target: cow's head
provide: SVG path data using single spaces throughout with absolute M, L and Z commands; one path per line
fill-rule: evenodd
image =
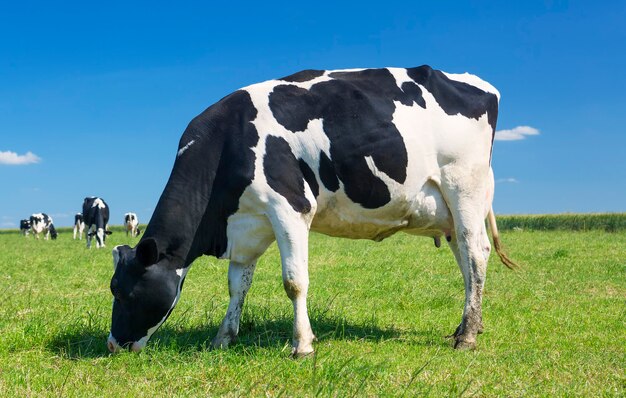
M 157 241 L 151 238 L 144 239 L 133 249 L 126 245 L 113 248 L 113 258 L 115 271 L 110 284 L 110 288 L 114 298 L 113 302 L 111 331 L 108 340 L 108 347 L 111 352 L 116 352 L 124 348 L 129 348 L 136 352 L 144 348 L 149 338 L 167 318 L 177 302 L 185 275 L 186 269 L 176 269 L 165 255 L 159 251 Z
M 58 234 L 53 224 L 50 224 L 49 229 L 51 236 L 51 237 L 53 240 L 57 239 Z
M 104 247 L 105 240 L 107 235 L 111 235 L 113 231 L 106 230 L 102 228 L 98 228 L 97 230 L 86 233 L 88 237 L 91 238 L 95 236 L 98 248 L 100 247 Z

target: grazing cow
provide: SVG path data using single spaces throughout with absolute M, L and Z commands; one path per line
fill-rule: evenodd
M 78 235 L 79 240 L 82 240 L 82 238 L 85 226 L 82 213 L 78 213 L 75 215 L 75 219 L 73 231 L 73 239 L 75 240 Z
M 124 218 L 124 225 L 126 232 L 127 237 L 130 231 L 131 237 L 135 237 L 139 235 L 141 231 L 138 227 L 138 219 L 136 214 L 131 212 L 127 213 L 125 213 Z
M 462 320 L 453 335 L 455 348 L 474 348 L 477 334 L 483 330 L 481 305 L 487 262 L 491 247 L 484 219 L 488 216 L 496 250 L 506 265 L 514 265 L 501 251 L 492 208 L 494 181 L 490 163 L 500 95 L 492 85 L 470 74 L 449 74 L 423 66 L 412 68 L 357 69 L 336 71 L 306 70 L 284 78 L 251 85 L 224 98 L 193 119 L 182 136 L 173 169 L 144 235 L 136 247 L 118 246 L 113 250 L 114 272 L 110 286 L 114 298 L 108 347 L 112 352 L 127 347 L 139 352 L 158 327 L 165 321 L 177 303 L 190 263 L 203 254 L 230 259 L 228 274 L 230 303 L 223 321 L 211 345 L 226 348 L 237 336 L 244 299 L 251 284 L 257 260 L 275 239 L 281 254 L 283 285 L 294 306 L 293 355 L 298 356 L 312 353 L 314 337 L 307 312 L 308 268 L 308 235 L 311 230 L 334 236 L 380 241 L 399 231 L 435 238 L 435 244 L 445 235 L 465 280 L 465 304 Z
M 39 234 L 44 232 L 44 239 L 47 240 L 51 237 L 54 241 L 57 237 L 57 232 L 53 224 L 53 221 L 51 217 L 44 213 L 36 213 L 31 215 L 30 220 L 31 229 L 35 237 L 39 240 Z
M 23 220 L 20 220 L 20 230 L 23 235 L 26 236 L 29 234 L 29 229 L 30 231 L 31 225 L 30 220 L 25 219 L 21 219 Z
M 91 240 L 94 235 L 96 239 L 96 247 L 100 248 L 105 246 L 105 241 L 106 235 L 110 235 L 112 233 L 108 230 L 109 212 L 109 208 L 105 201 L 98 197 L 88 197 L 84 199 L 83 208 L 83 218 L 87 231 L 87 248 L 91 248 Z

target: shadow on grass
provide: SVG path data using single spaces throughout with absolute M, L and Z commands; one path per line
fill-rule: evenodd
M 434 331 L 400 331 L 393 327 L 381 328 L 373 324 L 354 324 L 344 318 L 324 316 L 310 319 L 318 341 L 330 341 L 334 340 L 353 341 L 385 342 L 394 340 L 399 341 L 410 341 L 412 345 L 435 346 L 447 344 Z M 280 349 L 291 342 L 293 319 L 288 317 L 254 319 L 256 318 L 243 315 L 238 340 L 233 346 L 237 351 L 237 346 L 262 348 L 273 347 Z M 64 358 L 75 359 L 105 357 L 111 355 L 106 347 L 106 340 L 108 336 L 108 330 L 85 327 L 60 334 L 47 343 L 47 347 L 50 351 Z M 155 333 L 148 346 L 154 349 L 164 348 L 168 350 L 189 351 L 199 351 L 210 350 L 211 339 L 217 334 L 218 325 L 201 325 L 190 327 L 167 323 Z

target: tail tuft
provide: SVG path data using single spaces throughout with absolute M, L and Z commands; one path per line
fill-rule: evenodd
M 492 237 L 495 249 L 502 263 L 510 269 L 519 269 L 520 267 L 517 263 L 510 259 L 510 258 L 503 249 L 501 241 L 499 237 L 496 221 L 493 209 L 490 209 L 488 216 L 488 219 L 492 235 Z

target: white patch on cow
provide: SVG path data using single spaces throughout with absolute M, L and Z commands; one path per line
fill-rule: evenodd
M 178 154 L 177 152 L 177 157 L 180 157 L 189 147 L 195 143 L 195 140 L 190 140 L 186 145 L 179 149 Z
M 406 82 L 415 83 L 408 75 L 407 70 L 404 68 L 388 68 L 389 71 L 393 76 L 395 80 L 398 87 L 402 90 L 402 84 Z
M 339 72 L 340 73 L 344 73 L 357 72 L 365 70 L 365 68 L 348 68 L 346 69 L 327 70 L 326 73 L 327 74 L 331 74 Z
M 103 201 L 99 198 L 95 199 L 92 205 L 92 209 L 94 207 L 99 207 L 97 208 L 104 209 L 106 207 Z
M 122 348 L 118 343 L 114 336 L 113 336 L 111 332 L 110 332 L 107 343 L 110 352 L 115 353 L 119 352 L 123 349 Z
M 498 90 L 494 86 L 478 77 L 478 76 L 467 73 L 460 74 L 456 74 L 443 72 L 449 79 L 469 84 L 478 88 L 486 92 L 492 93 L 496 95 L 499 101 L 500 99 L 500 94 Z
M 182 284 L 187 273 L 190 267 L 189 266 L 185 268 L 180 268 L 176 270 L 176 273 L 180 278 L 177 288 L 177 293 L 175 298 L 169 310 L 166 314 L 158 323 L 158 324 L 148 329 L 147 335 L 132 344 L 131 349 L 136 352 L 140 351 L 145 347 L 147 343 L 150 338 L 162 324 L 166 319 L 173 309 L 177 303 L 180 297 Z
M 105 247 L 104 237 L 105 233 L 103 228 L 98 228 L 96 234 L 96 247 L 98 248 Z

